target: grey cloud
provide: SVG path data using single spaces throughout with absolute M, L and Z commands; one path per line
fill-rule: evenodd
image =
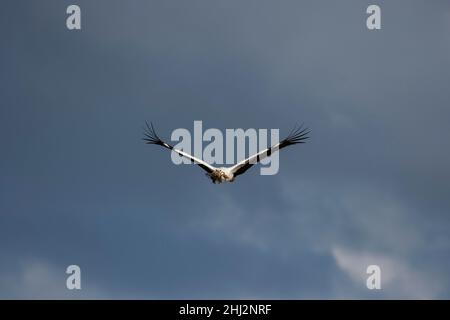
M 361 262 L 366 255 L 382 257 L 430 283 L 418 297 L 449 297 L 449 235 L 449 154 L 445 138 L 450 134 L 448 125 L 450 98 L 447 88 L 450 78 L 449 1 L 381 1 L 383 30 L 373 33 L 365 30 L 365 9 L 369 1 L 215 1 L 129 1 L 79 1 L 83 16 L 83 31 L 74 34 L 64 29 L 65 1 L 24 1 L 6 3 L 0 14 L 0 69 L 0 143 L 3 151 L 0 160 L 0 272 L 22 284 L 29 269 L 17 267 L 29 258 L 54 270 L 77 261 L 87 269 L 100 297 L 198 298 L 255 297 L 273 298 L 372 297 L 368 292 L 355 289 L 346 260 Z M 173 166 L 169 154 L 141 143 L 143 120 L 152 120 L 166 139 L 174 128 L 191 128 L 194 120 L 203 120 L 205 128 L 281 128 L 281 137 L 297 122 L 303 122 L 313 130 L 309 143 L 281 152 L 279 175 L 262 177 L 253 169 L 231 185 L 213 186 L 195 166 Z M 33 289 L 18 289 L 2 280 L 1 297 L 29 297 Z M 374 297 L 407 297 L 401 275 L 390 288 Z M 52 289 L 51 276 L 45 285 Z

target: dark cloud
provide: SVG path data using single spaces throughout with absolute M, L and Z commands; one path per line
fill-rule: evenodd
M 382 1 L 382 30 L 370 33 L 365 27 L 367 1 L 188 1 L 81 1 L 83 30 L 77 33 L 65 30 L 65 9 L 69 2 L 53 1 L 5 3 L 0 13 L 1 63 L 0 172 L 0 297 L 72 297 L 64 290 L 64 271 L 68 264 L 80 264 L 89 285 L 78 297 L 217 298 L 248 297 L 278 298 L 391 297 L 449 297 L 449 199 L 449 154 L 445 137 L 449 136 L 450 74 L 450 6 L 447 1 Z M 310 143 L 283 152 L 278 176 L 260 176 L 254 168 L 231 185 L 213 186 L 196 166 L 173 166 L 169 154 L 140 142 L 144 120 L 153 120 L 160 134 L 168 139 L 173 128 L 192 128 L 193 120 L 203 120 L 204 128 L 280 128 L 283 136 L 297 122 L 304 122 L 313 130 Z M 367 261 L 380 260 L 389 276 L 383 293 L 366 292 L 360 272 Z

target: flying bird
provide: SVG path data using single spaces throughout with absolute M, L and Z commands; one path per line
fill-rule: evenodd
M 230 167 L 215 167 L 187 153 L 177 149 L 160 139 L 156 133 L 152 123 L 149 125 L 146 121 L 146 126 L 144 129 L 144 133 L 145 137 L 142 139 L 148 144 L 153 144 L 158 145 L 173 151 L 180 155 L 189 159 L 206 171 L 206 175 L 211 179 L 213 183 L 232 182 L 234 181 L 236 177 L 244 173 L 255 164 L 259 162 L 263 159 L 270 156 L 274 152 L 288 146 L 303 143 L 309 138 L 308 134 L 310 133 L 309 129 L 300 127 L 294 128 L 287 137 L 280 142 L 243 160 L 235 165 Z

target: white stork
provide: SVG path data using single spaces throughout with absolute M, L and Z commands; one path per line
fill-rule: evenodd
M 206 175 L 211 178 L 213 183 L 232 182 L 234 181 L 235 177 L 244 173 L 255 164 L 261 160 L 271 155 L 272 153 L 290 145 L 304 143 L 309 137 L 308 135 L 310 132 L 307 128 L 303 129 L 302 126 L 293 129 L 287 137 L 280 142 L 268 148 L 253 155 L 231 167 L 215 167 L 202 160 L 180 150 L 175 149 L 174 147 L 161 140 L 156 133 L 152 123 L 149 125 L 146 121 L 146 125 L 144 133 L 145 137 L 142 139 L 148 144 L 152 144 L 159 145 L 175 152 L 184 157 L 188 158 L 194 163 L 198 165 L 207 172 Z

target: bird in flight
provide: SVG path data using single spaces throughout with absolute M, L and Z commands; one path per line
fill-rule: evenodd
M 288 146 L 303 143 L 309 138 L 308 134 L 311 132 L 306 128 L 304 130 L 301 126 L 293 129 L 287 137 L 280 142 L 245 159 L 233 166 L 229 167 L 215 167 L 187 153 L 177 149 L 160 139 L 156 133 L 152 123 L 149 125 L 146 121 L 146 126 L 144 129 L 144 136 L 143 140 L 148 144 L 153 144 L 158 145 L 173 151 L 183 157 L 186 157 L 206 171 L 206 175 L 211 179 L 213 183 L 232 182 L 234 181 L 236 177 L 244 173 L 255 164 L 259 162 L 263 159 L 270 156 L 274 152 Z

